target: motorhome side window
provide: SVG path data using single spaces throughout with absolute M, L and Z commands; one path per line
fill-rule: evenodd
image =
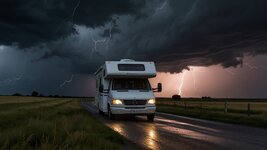
M 143 64 L 118 64 L 118 70 L 121 71 L 145 71 L 145 68 Z
M 112 89 L 115 90 L 150 90 L 151 88 L 147 79 L 135 78 L 131 79 L 127 78 L 123 78 L 119 79 L 113 79 Z

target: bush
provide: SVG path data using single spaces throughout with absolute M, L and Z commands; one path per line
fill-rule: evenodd
M 174 100 L 180 100 L 181 98 L 181 96 L 179 95 L 173 95 L 172 98 Z
M 38 96 L 40 94 L 36 91 L 33 91 L 32 94 L 32 96 Z
M 23 95 L 19 93 L 15 93 L 15 94 L 12 95 L 14 96 L 21 96 Z
M 207 96 L 203 96 L 202 99 L 211 99 L 211 97 Z

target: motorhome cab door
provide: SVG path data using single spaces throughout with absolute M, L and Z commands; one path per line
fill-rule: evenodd
M 102 85 L 102 80 L 100 75 L 99 74 L 96 78 L 96 86 L 95 91 L 96 89 L 95 94 L 96 92 L 95 99 L 95 104 L 96 104 L 99 109 L 102 103 L 101 100 L 102 99 L 101 92 L 99 90 L 100 85 Z
M 107 80 L 105 80 L 102 73 L 99 73 L 96 79 L 96 93 L 95 102 L 97 106 L 101 113 L 103 112 L 107 112 L 107 101 L 108 93 L 104 92 L 100 92 L 99 89 L 101 85 L 103 85 L 103 89 L 107 89 L 108 88 L 108 84 L 109 84 Z

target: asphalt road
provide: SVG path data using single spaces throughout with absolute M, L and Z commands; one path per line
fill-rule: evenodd
M 81 102 L 82 106 L 86 109 L 98 119 L 109 127 L 118 132 L 129 140 L 138 145 L 143 149 L 165 149 L 169 150 L 174 149 L 183 149 L 187 150 L 196 149 L 201 150 L 218 149 L 222 149 L 263 150 L 267 150 L 267 130 L 265 129 L 256 128 L 238 125 L 222 123 L 184 117 L 162 113 L 156 113 L 156 117 L 154 122 L 147 122 L 146 116 L 130 117 L 121 117 L 111 122 L 107 117 L 103 115 L 99 115 L 96 107 L 90 103 Z

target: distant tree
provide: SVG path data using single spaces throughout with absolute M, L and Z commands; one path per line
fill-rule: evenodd
M 54 97 L 59 97 L 59 95 L 54 95 Z
M 33 91 L 32 94 L 32 96 L 38 96 L 40 94 L 36 91 Z
M 44 95 L 40 94 L 39 97 L 44 97 Z
M 19 93 L 15 93 L 15 94 L 12 95 L 14 96 L 21 96 L 23 95 Z
M 211 97 L 207 96 L 203 96 L 202 99 L 211 99 Z
M 172 98 L 174 100 L 180 100 L 181 98 L 181 96 L 179 95 L 173 95 Z

